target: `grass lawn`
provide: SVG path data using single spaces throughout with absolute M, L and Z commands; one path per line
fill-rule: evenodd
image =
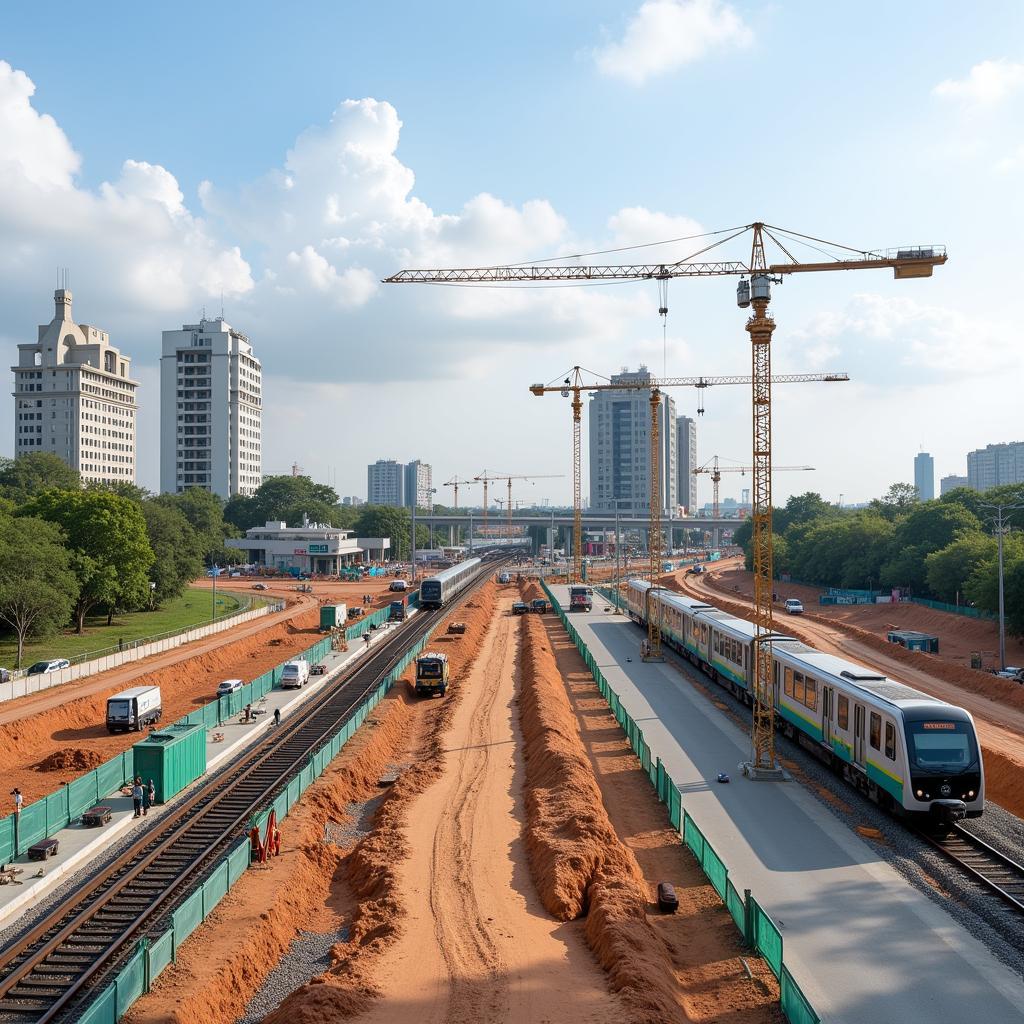
M 29 641 L 24 649 L 23 668 L 41 659 L 64 658 L 73 659 L 82 655 L 117 647 L 119 640 L 124 643 L 211 622 L 212 609 L 211 591 L 189 587 L 180 597 L 165 603 L 160 609 L 115 615 L 112 626 L 106 626 L 106 614 L 87 617 L 85 632 L 79 636 L 70 629 L 42 641 Z M 217 618 L 237 612 L 243 605 L 244 597 L 235 594 L 218 592 L 217 597 Z M 14 669 L 17 648 L 16 638 L 6 633 L 0 640 L 0 666 Z

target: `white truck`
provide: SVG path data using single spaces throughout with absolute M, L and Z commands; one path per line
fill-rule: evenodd
M 140 731 L 148 725 L 160 720 L 162 713 L 161 688 L 154 686 L 140 686 L 122 691 L 108 698 L 106 713 L 106 726 L 109 733 L 128 731 Z
M 308 681 L 310 674 L 310 667 L 308 661 L 304 659 L 295 659 L 284 664 L 280 684 L 282 689 L 293 688 L 300 688 Z

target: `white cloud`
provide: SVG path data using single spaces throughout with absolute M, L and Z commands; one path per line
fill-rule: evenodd
M 973 107 L 983 107 L 995 105 L 1024 88 L 1024 65 L 1004 59 L 984 60 L 973 66 L 965 79 L 947 79 L 934 86 L 933 93 L 941 98 L 954 100 Z
M 622 79 L 633 85 L 641 85 L 650 77 L 671 71 L 699 59 L 709 52 L 720 49 L 744 47 L 750 44 L 753 38 L 752 32 L 732 6 L 719 0 L 646 0 L 632 18 L 621 41 L 611 43 L 595 52 L 594 56 L 599 69 L 604 75 Z

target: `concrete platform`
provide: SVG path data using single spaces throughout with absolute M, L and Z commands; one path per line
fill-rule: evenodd
M 997 960 L 975 937 L 909 884 L 852 831 L 845 828 L 797 782 L 751 782 L 736 767 L 749 757 L 749 738 L 686 681 L 674 665 L 640 662 L 639 643 L 644 634 L 624 615 L 612 615 L 598 596 L 593 611 L 569 616 L 609 682 L 680 789 L 683 803 L 724 861 L 737 888 L 750 888 L 782 930 L 786 963 L 816 1011 L 829 1024 L 925 1024 L 974 1020 L 988 1024 L 1024 1022 L 1024 979 Z M 568 607 L 568 587 L 551 588 L 563 607 Z M 729 786 L 714 781 L 722 770 L 731 775 Z
M 0 927 L 6 927 L 17 915 L 43 898 L 75 871 L 87 865 L 128 831 L 156 827 L 164 809 L 190 791 L 191 786 L 166 804 L 157 806 L 145 818 L 135 819 L 132 800 L 117 791 L 99 802 L 112 807 L 112 821 L 105 826 L 90 829 L 75 822 L 54 835 L 59 842 L 59 854 L 45 862 L 29 861 L 25 854 L 12 863 L 14 867 L 22 869 L 18 884 L 0 885 Z M 273 711 L 279 707 L 283 718 L 316 696 L 344 668 L 362 655 L 367 648 L 362 639 L 351 642 L 348 652 L 332 652 L 322 661 L 328 668 L 323 676 L 311 676 L 310 681 L 301 690 L 273 690 L 256 707 L 267 712 L 257 717 L 253 723 L 240 724 L 235 719 L 216 730 L 224 734 L 224 741 L 213 742 L 211 731 L 207 735 L 207 775 L 226 764 L 258 741 L 273 724 Z M 373 631 L 371 648 L 393 632 L 390 626 Z

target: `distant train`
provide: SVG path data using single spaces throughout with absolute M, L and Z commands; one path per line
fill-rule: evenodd
M 481 562 L 481 558 L 471 558 L 424 580 L 421 584 L 419 603 L 422 608 L 439 609 L 445 605 L 471 582 Z
M 881 806 L 946 824 L 965 818 L 981 817 L 984 809 L 984 775 L 980 748 L 971 714 L 864 666 L 817 650 L 789 635 L 772 633 L 774 703 L 777 727 L 790 737 L 802 736 L 803 743 Z M 701 601 L 650 585 L 647 581 L 630 580 L 627 607 L 632 620 L 645 625 L 652 614 L 660 625 L 663 641 L 698 666 L 745 703 L 752 704 L 755 625 Z

